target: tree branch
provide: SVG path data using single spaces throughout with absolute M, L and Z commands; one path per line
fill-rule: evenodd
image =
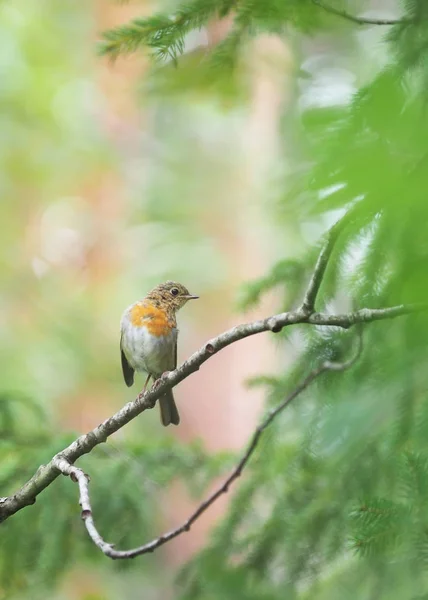
M 107 556 L 113 559 L 127 559 L 152 552 L 156 549 L 183 533 L 188 532 L 195 521 L 223 494 L 227 493 L 230 487 L 240 476 L 257 447 L 264 432 L 279 414 L 317 378 L 326 371 L 343 371 L 350 368 L 358 359 L 362 351 L 362 334 L 360 328 L 358 338 L 358 346 L 355 355 L 346 362 L 335 362 L 325 361 L 318 367 L 312 370 L 306 378 L 280 403 L 273 409 L 268 414 L 256 429 L 253 434 L 248 445 L 247 449 L 231 473 L 226 479 L 207 499 L 202 502 L 186 521 L 179 526 L 143 545 L 129 550 L 115 550 L 114 545 L 105 541 L 99 533 L 95 525 L 89 495 L 89 477 L 80 469 L 73 466 L 63 458 L 54 458 L 55 466 L 59 471 L 68 476 L 79 485 L 79 503 L 82 509 L 81 515 L 89 535 L 96 546 Z
M 14 494 L 8 497 L 0 498 L 0 523 L 25 507 L 34 503 L 37 496 L 53 482 L 62 471 L 58 467 L 58 460 L 64 460 L 71 465 L 79 458 L 89 452 L 144 411 L 153 408 L 160 396 L 196 371 L 215 354 L 231 344 L 250 336 L 269 331 L 277 333 L 285 327 L 297 324 L 307 324 L 321 326 L 349 328 L 357 324 L 391 318 L 427 310 L 428 304 L 412 304 L 379 309 L 364 308 L 347 314 L 337 315 L 311 312 L 335 242 L 343 226 L 346 215 L 332 229 L 329 235 L 326 248 L 321 251 L 305 297 L 303 306 L 297 310 L 278 314 L 267 318 L 236 326 L 209 341 L 178 368 L 164 376 L 156 386 L 127 404 L 115 414 L 107 419 L 88 433 L 81 436 L 59 453 L 46 465 L 40 466 L 36 473 Z
M 378 25 L 385 26 L 399 24 L 408 24 L 414 22 L 408 19 L 376 19 L 360 17 L 355 16 L 343 10 L 337 9 L 330 5 L 324 3 L 320 0 L 312 0 L 313 4 L 332 14 L 340 17 L 359 25 Z
M 153 407 L 159 397 L 193 373 L 212 356 L 224 348 L 244 338 L 266 331 L 279 332 L 284 327 L 296 324 L 308 324 L 320 326 L 337 327 L 347 329 L 357 324 L 397 317 L 427 310 L 428 304 L 413 304 L 381 309 L 363 309 L 343 315 L 331 315 L 323 313 L 315 313 L 308 315 L 300 310 L 282 313 L 268 318 L 237 326 L 212 339 L 196 352 L 177 369 L 164 376 L 157 387 L 139 395 L 135 400 L 127 404 L 115 414 L 88 433 L 81 436 L 57 455 L 46 465 L 42 465 L 28 482 L 12 496 L 0 498 L 0 523 L 23 508 L 34 503 L 37 496 L 57 478 L 60 472 L 57 465 L 58 459 L 64 459 L 72 465 L 77 459 L 91 451 L 96 446 L 106 441 L 108 437 L 120 429 L 144 411 Z
M 305 322 L 312 325 L 329 326 L 336 326 L 344 329 L 348 329 L 353 326 L 360 323 L 367 323 L 382 320 L 395 318 L 428 310 L 428 303 L 415 303 L 407 305 L 398 305 L 393 307 L 378 309 L 373 309 L 365 308 L 352 312 L 340 315 L 331 315 L 324 313 L 313 313 L 307 318 Z

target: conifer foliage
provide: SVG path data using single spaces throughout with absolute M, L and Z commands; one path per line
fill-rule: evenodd
M 277 420 L 269 437 L 265 438 L 225 516 L 207 546 L 182 572 L 181 582 L 184 598 L 290 598 L 344 599 L 348 598 L 407 599 L 428 597 L 427 557 L 428 427 L 427 315 L 421 314 L 364 326 L 364 352 L 357 364 L 339 378 L 328 374 Z M 365 18 L 364 6 L 357 2 L 302 0 L 225 0 L 196 0 L 179 4 L 174 12 L 136 21 L 106 33 L 100 51 L 112 57 L 147 48 L 157 59 L 172 58 L 179 68 L 186 33 L 216 17 L 233 14 L 235 24 L 229 36 L 208 59 L 230 69 L 247 40 L 261 32 L 283 33 L 292 29 L 311 35 L 363 26 L 384 27 L 388 61 L 343 107 L 316 108 L 294 113 L 303 140 L 290 192 L 282 194 L 278 207 L 294 204 L 297 219 L 319 218 L 348 210 L 355 212 L 338 240 L 323 282 L 317 308 L 337 307 L 345 294 L 355 307 L 378 308 L 402 303 L 426 301 L 428 286 L 428 170 L 426 105 L 428 10 L 425 0 L 409 0 L 393 6 L 396 18 Z M 265 387 L 269 405 L 279 401 L 312 366 L 324 359 L 336 359 L 350 333 L 301 327 L 301 353 L 291 373 L 261 377 L 253 383 Z M 265 291 L 275 286 L 298 294 L 309 268 L 313 268 L 314 248 L 299 261 L 283 261 L 261 280 L 249 283 L 243 292 L 243 305 L 256 304 Z M 283 343 L 298 343 L 287 333 Z M 301 169 L 302 158 L 311 166 Z
M 203 550 L 184 568 L 178 583 L 182 597 L 196 600 L 331 599 L 421 600 L 428 597 L 428 345 L 428 316 L 425 312 L 363 325 L 363 353 L 353 367 L 342 374 L 326 373 L 274 421 L 240 481 L 227 512 Z M 194 0 L 175 3 L 175 9 L 132 21 L 105 32 L 99 51 L 113 59 L 132 52 L 149 51 L 156 61 L 172 60 L 179 74 L 187 34 L 214 19 L 233 14 L 234 24 L 228 37 L 208 56 L 203 69 L 212 69 L 210 85 L 225 71 L 233 70 L 246 43 L 262 32 L 316 36 L 319 32 L 342 33 L 362 26 L 383 27 L 387 62 L 345 105 L 291 110 L 300 143 L 289 177 L 292 184 L 278 196 L 278 218 L 289 219 L 292 205 L 296 221 L 321 220 L 347 211 L 351 214 L 336 243 L 317 300 L 317 311 L 345 312 L 350 308 L 380 308 L 428 300 L 428 123 L 426 107 L 428 28 L 428 6 L 425 0 L 407 0 L 394 6 L 396 18 L 367 18 L 360 2 L 304 0 Z M 16 588 L 39 573 L 37 560 L 58 575 L 68 555 L 80 549 L 79 533 L 66 527 L 71 514 L 75 514 L 75 490 L 63 489 L 61 544 L 46 548 L 35 558 L 38 540 L 43 537 L 43 520 L 51 521 L 49 498 L 31 515 L 25 511 L 6 523 L 3 537 L 2 582 L 13 581 Z M 355 332 L 302 325 L 279 334 L 282 343 L 300 351 L 291 371 L 264 374 L 252 382 L 266 391 L 266 410 L 280 402 L 307 373 L 323 361 L 345 360 L 355 339 Z M 288 309 L 304 288 L 318 252 L 318 247 L 309 247 L 301 259 L 280 261 L 266 276 L 244 287 L 241 306 L 255 305 L 269 288 L 285 290 L 282 310 Z M 65 444 L 55 439 L 55 448 L 44 447 L 42 456 L 13 439 L 0 474 L 4 488 L 13 488 L 23 474 L 13 466 L 26 464 L 28 473 Z M 151 518 L 136 507 L 135 485 L 123 483 L 134 481 L 131 467 L 122 471 L 120 496 L 112 497 L 100 513 L 107 534 L 111 515 L 126 515 L 118 507 L 130 505 L 139 534 L 147 528 Z M 182 449 L 177 443 L 175 472 L 205 479 L 230 464 L 225 458 L 208 457 L 200 448 Z M 145 461 L 168 482 L 173 474 L 164 472 L 157 458 L 169 448 L 152 445 L 138 449 Z M 114 478 L 119 463 L 96 453 L 86 460 L 109 462 L 103 473 L 106 487 Z M 13 431 L 9 398 L 0 398 L 0 415 L 5 431 Z M 33 531 L 27 556 L 12 541 Z M 27 527 L 30 517 L 40 524 L 37 530 Z M 289 118 L 285 120 L 284 135 L 288 133 Z

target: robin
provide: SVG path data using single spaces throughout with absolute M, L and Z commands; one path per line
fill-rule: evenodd
M 164 372 L 174 370 L 177 365 L 177 340 L 178 332 L 176 318 L 176 312 L 190 300 L 199 298 L 191 293 L 181 284 L 172 281 L 168 281 L 157 286 L 147 294 L 145 298 L 133 304 L 126 309 L 121 319 L 121 335 L 120 344 L 122 369 L 125 382 L 128 387 L 134 385 L 134 371 L 143 371 L 148 374 L 142 393 L 146 390 L 150 378 L 156 380 L 160 378 Z M 179 414 L 173 396 L 172 390 L 168 390 L 159 400 L 160 407 L 161 421 L 164 426 L 171 424 L 178 425 L 180 421 Z

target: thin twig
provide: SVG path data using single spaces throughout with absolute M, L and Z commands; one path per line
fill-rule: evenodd
M 81 507 L 81 516 L 84 521 L 89 535 L 94 543 L 101 549 L 103 553 L 109 556 L 109 552 L 113 552 L 113 545 L 105 542 L 98 532 L 95 526 L 92 514 L 92 510 L 89 493 L 89 484 L 90 478 L 83 470 L 70 464 L 67 460 L 61 457 L 56 457 L 54 461 L 56 468 L 63 474 L 68 476 L 79 485 L 79 503 Z
M 332 14 L 340 17 L 359 25 L 374 25 L 387 26 L 399 24 L 408 24 L 414 21 L 405 18 L 401 19 L 378 19 L 362 17 L 358 17 L 351 14 L 343 10 L 338 9 L 330 5 L 325 4 L 320 0 L 312 0 L 313 4 Z
M 346 362 L 335 362 L 325 361 L 318 367 L 312 370 L 309 374 L 287 397 L 273 409 L 269 413 L 256 429 L 253 434 L 246 450 L 237 464 L 225 481 L 205 500 L 201 503 L 186 521 L 179 526 L 141 546 L 127 550 L 115 550 L 114 545 L 105 541 L 98 531 L 95 525 L 89 497 L 89 478 L 82 470 L 70 465 L 64 458 L 57 458 L 55 462 L 56 468 L 79 484 L 79 500 L 82 510 L 81 515 L 89 535 L 96 546 L 107 556 L 113 559 L 128 559 L 152 552 L 169 541 L 185 532 L 188 532 L 193 524 L 220 496 L 228 492 L 231 485 L 239 478 L 257 447 L 264 432 L 279 414 L 317 378 L 326 371 L 344 371 L 350 368 L 358 359 L 362 351 L 362 336 L 360 327 L 358 338 L 358 346 L 355 355 Z
M 328 263 L 337 240 L 344 227 L 348 224 L 355 210 L 356 209 L 351 209 L 331 227 L 327 235 L 327 240 L 319 255 L 302 304 L 301 310 L 309 315 L 314 312 L 316 300 Z

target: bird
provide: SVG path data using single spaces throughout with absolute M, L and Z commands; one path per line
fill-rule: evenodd
M 175 369 L 177 365 L 177 342 L 178 332 L 176 318 L 176 312 L 186 304 L 189 300 L 198 299 L 198 296 L 191 294 L 185 286 L 173 281 L 167 281 L 156 286 L 141 300 L 136 302 L 128 307 L 123 314 L 120 327 L 121 331 L 120 341 L 121 361 L 124 380 L 127 386 L 131 387 L 134 382 L 134 373 L 140 371 L 147 373 L 147 377 L 142 393 L 145 393 L 150 377 L 156 382 L 164 373 Z M 180 424 L 180 417 L 174 399 L 172 390 L 168 390 L 159 400 L 161 421 L 164 426 Z

